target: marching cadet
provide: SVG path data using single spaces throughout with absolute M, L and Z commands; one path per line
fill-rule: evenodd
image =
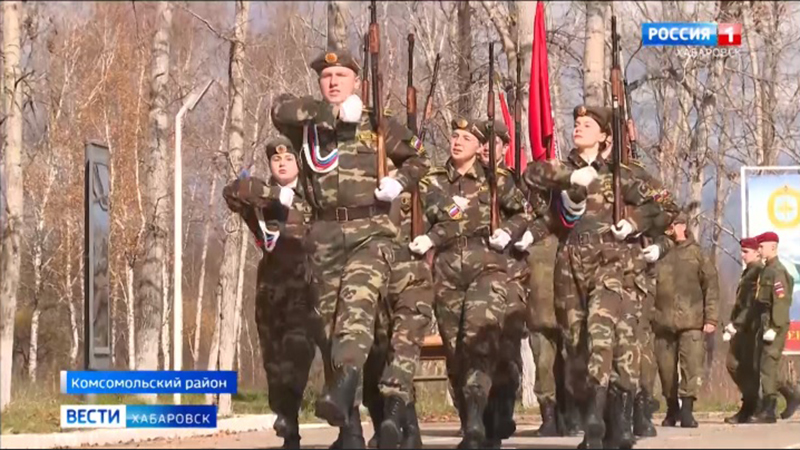
M 759 244 L 755 238 L 745 238 L 740 241 L 742 262 L 746 265 L 737 287 L 735 303 L 731 312 L 730 322 L 725 327 L 723 339 L 730 342 L 726 365 L 728 372 L 742 394 L 742 405 L 738 412 L 734 415 L 725 419 L 726 423 L 736 424 L 741 423 L 747 423 L 756 412 L 759 400 L 759 374 L 756 351 L 757 343 L 760 338 L 758 331 L 760 327 L 760 317 L 758 309 L 754 303 L 758 279 L 764 266 L 758 251 Z
M 361 372 L 373 342 L 376 308 L 387 294 L 387 287 L 399 247 L 397 240 L 398 228 L 388 216 L 392 200 L 422 179 L 430 164 L 418 138 L 395 119 L 387 119 L 384 124 L 388 171 L 398 168 L 395 176 L 387 176 L 378 180 L 377 141 L 370 118 L 356 92 L 360 83 L 360 66 L 346 49 L 322 53 L 309 66 L 318 73 L 323 102 L 310 97 L 279 96 L 272 107 L 273 125 L 302 149 L 303 161 L 300 181 L 313 211 L 313 221 L 306 239 L 312 281 L 318 293 L 319 334 L 318 342 L 324 361 L 326 380 L 325 392 L 315 405 L 317 416 L 340 428 L 340 435 L 335 445 L 345 448 L 364 447 L 356 398 Z M 283 204 L 288 204 L 295 194 L 295 190 L 284 188 L 263 194 L 280 198 Z
M 776 410 L 779 381 L 779 367 L 789 327 L 789 313 L 794 285 L 794 280 L 778 258 L 778 235 L 773 232 L 766 232 L 756 238 L 759 244 L 759 252 L 764 262 L 764 268 L 758 277 L 755 301 L 760 317 L 758 335 L 762 337 L 757 342 L 757 353 L 760 359 L 760 375 L 762 394 L 762 405 L 759 412 L 749 421 L 753 423 L 776 423 Z
M 611 112 L 609 108 L 579 106 L 574 109 L 575 127 L 573 133 L 575 148 L 564 165 L 540 164 L 529 165 L 524 178 L 528 186 L 542 186 L 563 191 L 560 197 L 565 219 L 574 223 L 564 248 L 560 270 L 562 278 L 572 278 L 568 300 L 571 304 L 568 337 L 571 346 L 579 348 L 584 313 L 590 355 L 587 367 L 589 375 L 588 397 L 585 404 L 585 432 L 583 445 L 587 448 L 602 448 L 607 437 L 605 420 L 606 402 L 612 377 L 612 412 L 608 423 L 616 428 L 609 435 L 622 448 L 631 448 L 635 442 L 632 432 L 633 400 L 639 377 L 639 351 L 634 332 L 637 320 L 636 298 L 623 283 L 626 268 L 632 265 L 631 257 L 623 241 L 632 234 L 647 232 L 661 217 L 662 211 L 651 188 L 644 182 L 633 178 L 629 168 L 622 167 L 622 199 L 628 206 L 628 217 L 614 224 L 612 218 L 614 198 L 611 168 L 600 154 L 609 142 Z M 581 301 L 588 305 L 588 310 L 582 310 Z M 572 183 L 589 187 L 571 187 Z
M 699 426 L 693 416 L 693 405 L 702 382 L 702 373 L 705 356 L 705 343 L 704 334 L 714 333 L 717 327 L 719 295 L 717 269 L 687 229 L 687 216 L 681 212 L 674 220 L 668 232 L 677 245 L 657 264 L 657 271 L 654 326 L 655 336 L 655 353 L 658 364 L 662 388 L 668 406 L 667 415 L 661 426 L 674 426 L 679 421 L 682 428 L 694 428 Z M 681 378 L 678 386 L 678 366 L 681 371 Z M 677 406 L 679 396 L 681 401 L 680 411 Z
M 524 207 L 522 193 L 516 188 L 505 170 L 497 168 L 497 201 L 504 218 L 493 234 L 489 234 L 491 201 L 485 168 L 477 160 L 482 134 L 476 122 L 461 117 L 452 123 L 450 158 L 443 167 L 431 170 L 419 186 L 425 199 L 425 210 L 432 227 L 426 234 L 416 237 L 408 247 L 421 256 L 434 247 L 437 253 L 434 261 L 435 299 L 434 307 L 440 332 L 446 351 L 448 374 L 460 408 L 464 437 L 458 448 L 482 448 L 486 437 L 483 417 L 499 353 L 499 342 L 508 289 L 507 261 L 502 252 L 515 236 L 523 234 L 529 219 Z
M 258 246 L 264 252 L 258 266 L 255 314 L 264 367 L 267 375 L 269 407 L 278 415 L 274 425 L 277 435 L 284 438 L 284 448 L 299 448 L 300 441 L 298 415 L 311 364 L 315 353 L 314 342 L 308 324 L 313 315 L 314 303 L 307 272 L 302 244 L 302 238 L 310 217 L 310 209 L 300 195 L 294 197 L 291 208 L 286 208 L 277 201 L 265 201 L 249 188 L 264 184 L 255 177 L 248 180 L 235 180 L 223 189 L 223 195 L 230 209 L 241 215 L 255 237 Z M 279 137 L 268 142 L 266 148 L 271 173 L 270 186 L 295 188 L 298 175 L 298 154 L 287 137 Z

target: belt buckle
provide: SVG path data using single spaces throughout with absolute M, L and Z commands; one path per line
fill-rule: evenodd
M 345 207 L 337 207 L 335 211 L 335 217 L 338 222 L 345 222 L 349 221 L 348 209 Z M 340 211 L 343 211 L 343 215 L 340 215 Z
M 459 236 L 457 239 L 456 244 L 458 249 L 461 250 L 467 248 L 468 242 L 468 238 L 465 236 Z
M 579 244 L 582 246 L 589 244 L 589 242 L 591 235 L 587 233 L 583 233 L 579 235 Z

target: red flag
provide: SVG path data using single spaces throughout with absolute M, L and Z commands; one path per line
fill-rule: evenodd
M 544 7 L 543 2 L 538 1 L 535 15 L 532 48 L 529 102 L 529 124 L 531 148 L 531 153 L 534 160 L 554 159 L 553 132 L 553 123 L 549 84 Z
M 500 104 L 503 117 L 504 123 L 509 131 L 509 151 L 506 152 L 505 157 L 505 163 L 507 167 L 516 169 L 515 164 L 514 152 L 515 146 L 515 124 L 509 109 L 506 98 L 506 95 L 501 91 L 499 95 Z M 520 166 L 519 173 L 525 170 L 527 163 L 524 150 L 521 151 Z

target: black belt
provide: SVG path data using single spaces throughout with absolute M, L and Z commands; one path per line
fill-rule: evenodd
M 344 222 L 368 218 L 379 215 L 388 215 L 390 208 L 390 203 L 352 207 L 338 207 L 325 209 L 315 210 L 314 214 L 317 220 Z
M 447 243 L 442 247 L 446 249 L 455 247 L 461 250 L 467 248 L 468 244 L 471 243 L 485 245 L 486 241 L 483 239 L 488 236 L 480 235 L 459 236 L 447 242 Z
M 618 242 L 610 231 L 608 231 L 601 233 L 588 232 L 580 233 L 571 233 L 568 241 L 573 244 L 586 245 L 604 243 L 618 243 Z

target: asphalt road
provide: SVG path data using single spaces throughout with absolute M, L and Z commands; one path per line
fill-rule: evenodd
M 759 448 L 800 449 L 800 418 L 771 425 L 729 425 L 722 423 L 722 416 L 700 420 L 700 427 L 696 429 L 666 428 L 658 426 L 658 437 L 639 440 L 635 448 Z M 115 448 L 150 448 L 155 449 L 178 448 L 279 448 L 282 442 L 271 430 L 267 431 L 193 438 L 177 440 L 164 440 L 124 445 Z M 503 443 L 503 448 L 550 449 L 575 449 L 581 437 L 567 438 L 538 438 L 531 435 L 538 425 L 528 424 L 519 426 L 516 435 Z M 425 448 L 454 448 L 461 439 L 457 435 L 457 423 L 439 423 L 435 424 L 423 424 L 423 440 Z M 303 448 L 326 448 L 336 439 L 337 430 L 325 425 L 315 425 L 301 430 Z M 372 428 L 365 423 L 364 434 L 367 439 L 372 435 Z

